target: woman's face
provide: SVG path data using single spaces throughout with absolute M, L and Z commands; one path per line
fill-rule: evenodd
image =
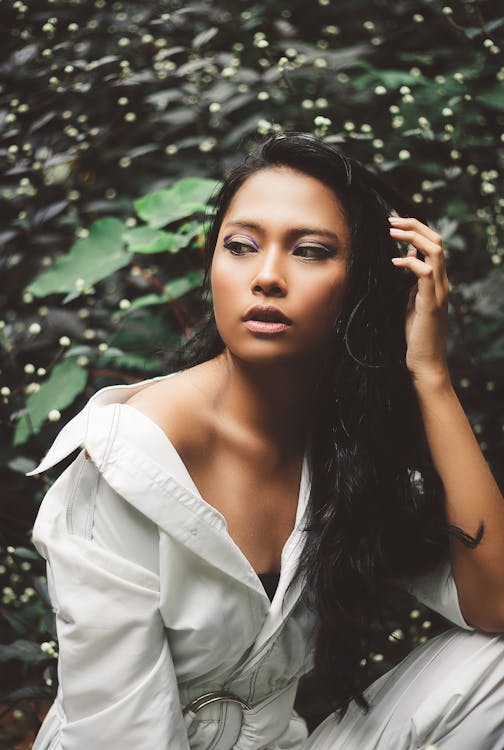
M 331 189 L 317 179 L 287 167 L 272 167 L 253 173 L 235 194 L 223 219 L 213 257 L 210 277 L 216 323 L 221 337 L 229 351 L 241 359 L 252 362 L 283 359 L 300 359 L 311 358 L 322 350 L 327 342 L 339 313 L 347 276 L 347 265 L 350 248 L 350 229 L 341 203 Z M 249 313 L 251 306 L 275 306 L 290 322 L 278 322 L 279 315 L 263 311 Z M 276 318 L 276 321 L 265 322 L 263 318 Z

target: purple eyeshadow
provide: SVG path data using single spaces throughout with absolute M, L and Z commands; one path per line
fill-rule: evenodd
M 236 233 L 232 234 L 229 234 L 223 238 L 223 243 L 225 244 L 232 238 L 238 236 L 238 237 L 242 237 L 247 239 L 251 242 L 255 249 L 259 249 L 259 246 L 255 240 L 250 236 L 246 234 Z

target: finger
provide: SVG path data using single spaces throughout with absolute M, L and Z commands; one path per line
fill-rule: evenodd
M 444 255 L 442 243 L 430 239 L 421 233 L 413 229 L 409 230 L 396 227 L 390 227 L 390 236 L 401 242 L 408 242 L 412 244 L 425 255 L 437 259 L 444 264 Z
M 406 268 L 412 271 L 417 277 L 417 281 L 418 291 L 423 298 L 428 300 L 436 308 L 438 304 L 438 299 L 436 292 L 434 277 L 434 272 L 432 266 L 412 256 L 392 258 L 392 262 L 398 267 Z M 416 296 L 410 291 L 413 297 Z
M 418 279 L 429 278 L 433 284 L 434 278 L 433 280 L 434 271 L 432 266 L 411 255 L 405 256 L 395 257 L 391 259 L 394 265 L 407 268 L 414 272 Z
M 448 281 L 440 286 L 437 285 L 434 280 L 434 273 L 432 269 L 432 276 L 433 284 L 432 284 L 437 305 L 442 308 L 447 305 L 450 291 L 450 285 Z M 411 258 L 418 262 L 423 263 L 409 252 L 407 256 L 394 259 L 394 264 L 408 268 L 414 272 L 414 268 L 410 267 L 407 263 L 401 263 L 402 259 L 406 261 Z M 419 289 L 418 282 L 412 287 L 411 291 L 415 293 L 414 297 Z M 420 287 L 425 295 L 426 292 L 425 285 L 423 283 Z M 427 296 L 430 297 L 430 290 L 427 290 Z M 426 267 L 431 268 L 431 265 Z
M 425 263 L 432 266 L 434 271 L 434 279 L 437 287 L 440 292 L 444 291 L 448 281 L 446 275 L 445 258 L 441 242 L 435 242 L 429 239 L 425 236 L 414 230 L 409 230 L 392 227 L 390 230 L 391 237 L 401 242 L 409 242 L 425 256 Z
M 417 219 L 409 217 L 397 217 L 389 217 L 389 222 L 394 226 L 407 230 L 412 230 L 424 235 L 426 237 L 432 241 L 441 243 L 442 239 L 438 233 Z

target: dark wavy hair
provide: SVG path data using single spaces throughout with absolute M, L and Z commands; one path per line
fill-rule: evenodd
M 275 134 L 231 170 L 215 201 L 215 211 L 206 238 L 206 265 L 203 289 L 208 302 L 210 268 L 220 226 L 233 196 L 248 178 L 257 171 L 282 165 L 316 178 L 333 190 L 344 208 L 352 232 L 347 279 L 341 310 L 321 365 L 307 437 L 308 457 L 312 480 L 305 543 L 297 573 L 304 580 L 306 596 L 317 613 L 314 672 L 331 709 L 344 713 L 352 698 L 367 710 L 363 689 L 369 681 L 366 662 L 373 628 L 382 620 L 384 602 L 390 601 L 398 581 L 428 572 L 448 554 L 448 532 L 444 512 L 442 484 L 430 456 L 417 400 L 405 362 L 405 315 L 410 287 L 417 281 L 411 272 L 394 267 L 390 259 L 401 252 L 390 236 L 388 218 L 392 212 L 420 218 L 413 205 L 367 169 L 332 146 L 303 133 Z M 199 333 L 185 344 L 176 365 L 184 367 L 208 360 L 224 350 L 211 308 Z

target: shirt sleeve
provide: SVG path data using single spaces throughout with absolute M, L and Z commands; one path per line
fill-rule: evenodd
M 180 704 L 175 671 L 159 609 L 160 587 L 156 556 L 158 538 L 157 527 L 152 522 L 140 524 L 128 508 L 128 503 L 113 491 L 92 461 L 86 460 L 84 449 L 52 486 L 42 502 L 33 530 L 33 543 L 47 562 L 48 588 L 55 613 L 59 652 L 58 669 L 59 685 L 56 712 L 60 719 L 55 750 L 138 750 L 142 748 L 190 750 Z
M 453 575 L 450 560 L 446 560 L 439 565 L 431 573 L 409 580 L 405 586 L 406 590 L 420 602 L 438 613 L 459 627 L 470 630 L 476 629 L 465 621 L 461 611 L 456 584 Z

